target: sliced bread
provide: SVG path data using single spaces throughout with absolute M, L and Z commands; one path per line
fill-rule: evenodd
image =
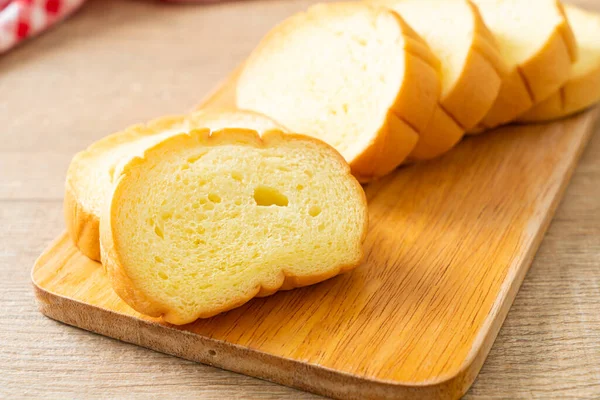
M 429 158 L 449 149 L 461 138 L 465 130 L 475 127 L 490 109 L 498 94 L 502 78 L 507 72 L 492 35 L 484 23 L 476 7 L 469 0 L 373 0 L 378 4 L 388 7 L 395 11 L 425 40 L 436 57 L 441 61 L 441 93 L 438 110 L 435 117 L 420 136 L 430 138 L 437 138 L 429 143 L 419 142 L 411 157 L 416 159 Z
M 123 131 L 108 136 L 93 144 L 85 150 L 75 155 L 68 169 L 66 181 L 64 209 L 67 230 L 75 244 L 83 254 L 94 260 L 100 260 L 99 235 L 99 222 L 101 209 L 112 190 L 114 176 L 122 166 L 137 151 L 158 142 L 168 136 L 193 129 L 205 127 L 213 129 L 228 127 L 250 128 L 262 132 L 273 129 L 285 129 L 269 118 L 254 112 L 238 110 L 209 109 L 196 112 L 187 116 L 166 117 L 155 120 L 145 125 L 135 125 Z
M 563 8 L 559 0 L 472 0 L 478 7 L 486 24 L 494 35 L 504 61 L 508 68 L 508 74 L 503 81 L 498 97 L 491 109 L 474 132 L 479 132 L 483 129 L 491 128 L 514 120 L 534 105 L 544 100 L 560 88 L 569 77 L 572 66 L 576 59 L 577 48 L 573 33 L 564 14 Z
M 555 93 L 519 117 L 518 121 L 527 122 L 544 121 L 564 117 L 580 111 L 599 101 L 600 101 L 600 14 L 584 10 L 571 5 L 566 5 L 565 9 L 569 22 L 573 29 L 579 49 L 579 56 L 577 61 L 574 65 L 568 81 Z
M 354 268 L 361 261 L 368 220 L 365 194 L 343 159 L 333 148 L 313 138 L 271 131 L 260 137 L 255 131 L 229 129 L 210 134 L 207 129 L 169 137 L 128 162 L 119 174 L 111 201 L 106 203 L 101 222 L 102 260 L 116 293 L 137 311 L 176 324 L 185 324 L 200 318 L 205 318 L 241 305 L 256 296 L 267 296 L 279 290 L 313 284 Z
M 355 176 L 364 181 L 386 174 L 403 162 L 415 146 L 422 130 L 427 126 L 437 102 L 439 91 L 438 63 L 425 43 L 395 12 L 364 3 L 332 3 L 317 5 L 284 21 L 270 32 L 249 57 L 238 80 L 236 94 L 238 107 L 258 111 L 279 121 L 292 131 L 313 136 L 326 142 L 338 150 L 349 163 Z

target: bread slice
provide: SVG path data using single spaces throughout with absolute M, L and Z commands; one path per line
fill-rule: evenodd
M 241 305 L 256 296 L 267 296 L 277 291 L 313 284 L 354 268 L 361 262 L 368 220 L 365 194 L 343 159 L 332 147 L 312 138 L 272 131 L 260 137 L 255 131 L 228 129 L 210 134 L 206 129 L 170 137 L 148 149 L 125 165 L 119 177 L 111 200 L 105 207 L 101 222 L 102 260 L 116 293 L 137 311 L 176 324 L 185 324 L 200 318 L 206 318 Z
M 425 130 L 422 136 L 433 137 L 437 133 L 439 137 L 426 147 L 418 144 L 411 157 L 416 159 L 429 158 L 447 150 L 460 140 L 465 130 L 475 127 L 490 109 L 498 94 L 502 78 L 507 72 L 492 35 L 484 23 L 476 7 L 469 0 L 375 0 L 376 3 L 390 8 L 395 11 L 425 40 L 436 57 L 441 61 L 441 94 L 439 102 L 439 114 Z
M 137 151 L 158 142 L 171 135 L 202 127 L 217 129 L 228 127 L 250 128 L 262 132 L 273 129 L 285 129 L 269 118 L 254 112 L 238 110 L 208 109 L 185 116 L 164 117 L 150 122 L 145 125 L 135 125 L 121 132 L 115 133 L 93 144 L 87 149 L 74 156 L 67 173 L 64 206 L 64 210 L 67 229 L 73 241 L 83 254 L 94 260 L 100 260 L 99 235 L 99 222 L 101 210 L 113 187 L 113 177 L 127 160 Z
M 418 135 L 429 122 L 439 94 L 438 63 L 422 39 L 395 13 L 389 10 L 358 2 L 319 4 L 282 22 L 267 35 L 247 60 L 239 78 L 236 90 L 238 107 L 259 111 L 279 121 L 293 131 L 321 139 L 336 148 L 350 164 L 354 175 L 363 182 L 388 173 L 405 160 L 416 144 Z
M 564 14 L 563 8 L 558 0 L 472 0 L 478 7 L 486 24 L 494 35 L 502 56 L 509 69 L 509 73 L 504 79 L 498 96 L 491 109 L 474 132 L 478 132 L 483 128 L 491 128 L 512 121 L 536 104 L 544 100 L 564 84 L 576 59 L 577 48 L 573 33 Z
M 565 9 L 567 17 L 573 29 L 579 48 L 579 57 L 573 68 L 568 80 L 560 89 L 548 98 L 534 107 L 518 118 L 519 121 L 526 122 L 544 121 L 564 117 L 580 111 L 599 101 L 600 101 L 600 14 L 584 10 L 571 5 L 566 5 Z

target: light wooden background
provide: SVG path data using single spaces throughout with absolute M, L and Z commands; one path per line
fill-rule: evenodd
M 64 174 L 73 154 L 93 141 L 124 126 L 164 114 L 185 111 L 193 106 L 240 62 L 273 24 L 290 14 L 307 6 L 311 0 L 278 0 L 237 2 L 206 6 L 174 6 L 142 1 L 117 1 L 93 0 L 64 24 L 0 57 L 0 397 L 105 398 L 148 397 L 282 399 L 310 399 L 318 396 L 164 355 L 72 328 L 42 317 L 36 310 L 29 275 L 34 260 L 49 242 L 63 230 L 62 197 Z M 487 360 L 467 399 L 600 398 L 600 135 L 597 131 L 584 156 L 530 271 Z M 600 10 L 600 2 L 589 0 L 578 3 Z

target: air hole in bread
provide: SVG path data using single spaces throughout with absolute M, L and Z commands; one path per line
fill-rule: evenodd
M 213 210 L 215 207 L 213 203 L 207 203 L 205 204 L 204 205 L 204 210 L 209 211 Z
M 304 189 L 304 186 L 302 184 L 298 184 L 296 187 L 296 189 L 300 191 Z
M 161 227 L 157 225 L 154 226 L 154 231 L 156 235 L 162 239 L 164 239 L 164 235 L 163 231 Z
M 317 206 L 311 206 L 309 210 L 309 215 L 313 217 L 314 217 L 318 216 L 321 212 L 321 207 Z
M 192 164 L 194 163 L 204 156 L 207 153 L 201 153 L 196 155 L 188 157 L 187 160 L 188 163 Z
M 213 202 L 214 203 L 220 203 L 221 201 L 221 197 L 218 195 L 214 193 L 209 193 L 208 197 L 209 201 Z
M 169 279 L 168 275 L 163 272 L 164 271 L 159 271 L 158 274 L 159 277 L 164 280 L 168 280 Z
M 281 207 L 284 206 L 288 206 L 288 198 L 282 193 L 277 189 L 266 186 L 259 186 L 254 189 L 254 200 L 258 206 L 271 206 L 273 205 Z
M 216 354 L 217 353 L 213 350 L 209 350 L 208 352 L 210 356 L 215 356 Z
M 234 204 L 238 206 L 242 204 L 241 200 L 237 199 L 233 202 L 236 203 Z
M 232 172 L 231 175 L 232 178 L 237 181 L 242 181 L 242 174 L 238 172 Z

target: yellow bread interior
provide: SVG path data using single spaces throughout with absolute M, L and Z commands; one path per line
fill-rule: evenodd
M 239 107 L 258 111 L 272 117 L 293 131 L 321 139 L 336 148 L 349 163 L 355 175 L 364 181 L 389 173 L 405 159 L 417 142 L 418 134 L 427 124 L 435 107 L 439 93 L 438 63 L 421 38 L 394 12 L 364 3 L 333 3 L 317 5 L 282 22 L 265 37 L 246 62 L 237 84 L 236 95 Z
M 113 188 L 113 177 L 130 157 L 169 136 L 194 129 L 205 127 L 212 129 L 221 129 L 225 127 L 253 129 L 262 132 L 274 129 L 285 129 L 280 125 L 267 117 L 251 111 L 223 109 L 206 109 L 184 116 L 165 117 L 152 121 L 145 125 L 135 125 L 123 131 L 111 135 L 93 144 L 85 150 L 74 156 L 67 174 L 65 200 L 65 214 L 69 233 L 74 242 L 85 255 L 95 260 L 100 260 L 98 229 L 100 213 Z
M 542 101 L 556 91 L 566 80 L 577 57 L 577 48 L 573 33 L 566 19 L 562 5 L 558 0 L 472 0 L 477 6 L 486 24 L 495 37 L 500 52 L 508 68 L 508 73 L 504 80 L 495 104 L 481 122 L 482 127 L 489 128 L 512 121 L 535 104 Z
M 368 218 L 364 192 L 341 156 L 329 146 L 311 138 L 271 131 L 261 137 L 254 131 L 229 129 L 209 134 L 208 129 L 169 137 L 128 162 L 121 172 L 111 200 L 104 209 L 101 225 L 102 259 L 116 292 L 137 311 L 176 324 L 184 324 L 239 306 L 253 297 L 272 294 L 279 289 L 289 289 L 318 282 L 355 267 L 360 262 Z
M 567 82 L 556 92 L 544 101 L 538 104 L 524 114 L 519 117 L 519 121 L 526 122 L 542 121 L 564 117 L 582 110 L 599 101 L 600 101 L 600 14 L 585 10 L 572 5 L 566 5 L 565 9 L 567 17 L 573 30 L 579 49 L 579 56 L 573 67 L 571 74 Z

